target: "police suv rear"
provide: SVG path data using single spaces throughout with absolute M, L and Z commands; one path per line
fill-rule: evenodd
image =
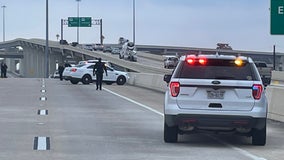
M 189 55 L 181 57 L 179 63 L 174 71 L 172 75 L 165 75 L 164 79 L 168 84 L 168 88 L 165 95 L 164 112 L 164 138 L 165 142 L 177 142 L 179 134 L 198 133 L 204 131 L 214 131 L 214 133 L 220 133 L 227 132 L 252 137 L 252 145 L 265 145 L 266 141 L 266 129 L 267 109 L 268 105 L 262 81 L 257 69 L 251 58 L 242 56 L 217 55 Z

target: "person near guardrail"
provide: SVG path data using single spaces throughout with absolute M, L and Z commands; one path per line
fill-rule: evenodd
M 8 68 L 6 64 L 7 63 L 2 62 L 1 65 L 1 78 L 7 78 L 6 74 L 7 72 L 7 68 Z
M 102 88 L 102 84 L 103 76 L 104 70 L 105 72 L 107 77 L 107 70 L 105 65 L 106 64 L 102 62 L 100 57 L 99 59 L 98 57 L 98 61 L 94 66 L 93 71 L 93 75 L 96 75 L 96 90 L 100 89 L 101 90 Z
M 63 79 L 63 72 L 65 67 L 61 64 L 58 66 L 58 70 L 60 81 L 64 80 Z

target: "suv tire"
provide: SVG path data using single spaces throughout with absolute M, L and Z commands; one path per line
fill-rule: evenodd
M 89 75 L 84 75 L 82 78 L 82 83 L 84 84 L 88 84 L 92 82 L 92 77 Z
M 164 141 L 167 143 L 176 143 L 178 139 L 178 128 L 177 126 L 169 127 L 165 122 L 164 125 Z
M 253 145 L 264 146 L 266 143 L 266 126 L 265 124 L 264 128 L 260 129 L 253 129 L 252 132 L 252 143 Z

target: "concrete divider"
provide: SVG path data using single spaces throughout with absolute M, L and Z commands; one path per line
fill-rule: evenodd
M 131 85 L 133 85 L 150 89 L 161 92 L 165 92 L 166 88 L 166 84 L 163 80 L 164 75 L 159 74 L 143 73 L 132 73 L 134 72 L 128 74 L 130 78 L 128 82 Z
M 269 107 L 268 110 L 268 118 L 279 121 L 284 122 L 284 72 L 274 71 L 273 70 L 272 75 L 271 84 L 266 88 L 266 92 L 268 100 Z
M 272 76 L 271 85 L 267 86 L 266 91 L 266 93 L 269 105 L 268 110 L 268 118 L 279 121 L 284 122 L 284 72 L 281 72 L 273 71 Z M 159 74 L 145 73 L 129 73 L 130 78 L 128 82 L 131 85 L 133 85 L 150 89 L 161 92 L 165 92 L 167 86 L 165 82 L 163 80 L 164 75 Z

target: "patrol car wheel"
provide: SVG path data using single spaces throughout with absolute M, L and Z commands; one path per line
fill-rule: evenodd
M 178 128 L 177 126 L 169 127 L 165 122 L 164 125 L 164 141 L 167 143 L 176 143 L 178 139 Z
M 82 83 L 84 84 L 88 84 L 92 82 L 92 79 L 90 75 L 84 75 L 82 78 Z
M 126 78 L 123 76 L 119 76 L 117 79 L 117 84 L 120 85 L 124 85 L 126 82 Z

